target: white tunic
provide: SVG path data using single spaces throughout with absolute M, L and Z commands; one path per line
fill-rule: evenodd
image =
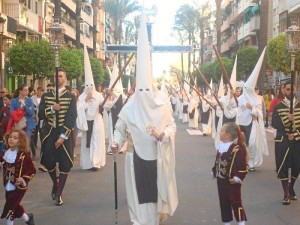
M 238 102 L 239 102 L 238 106 L 237 123 L 240 125 L 248 126 L 252 121 L 251 133 L 249 139 L 249 147 L 248 145 L 250 155 L 249 166 L 252 167 L 257 167 L 263 164 L 263 155 L 269 155 L 267 142 L 266 137 L 266 133 L 264 125 L 262 110 L 262 102 L 258 100 L 258 104 L 256 105 L 252 104 L 253 108 L 251 110 L 246 107 L 246 102 L 243 95 L 239 97 Z
M 89 169 L 93 167 L 98 168 L 102 167 L 106 164 L 105 143 L 105 136 L 103 119 L 99 111 L 99 107 L 103 101 L 103 97 L 101 93 L 93 92 L 93 95 L 90 101 L 88 102 L 85 101 L 85 96 L 83 95 L 79 97 L 77 109 L 78 116 L 76 121 L 78 129 L 82 131 L 81 149 L 80 162 L 82 169 Z M 86 122 L 92 120 L 94 121 L 93 130 L 91 137 L 91 141 L 90 148 L 86 148 L 86 139 L 88 127 Z
M 176 125 L 173 120 L 173 123 L 168 125 L 164 130 L 165 135 L 162 142 L 157 142 L 156 147 L 153 151 L 156 152 L 157 166 L 157 170 L 158 178 L 157 176 L 158 194 L 158 203 L 149 203 L 139 204 L 137 194 L 133 158 L 133 152 L 127 152 L 125 159 L 125 179 L 127 199 L 131 222 L 135 225 L 159 225 L 159 218 L 161 213 L 172 215 L 177 207 L 178 201 L 175 174 L 175 156 L 174 137 L 176 130 Z M 116 129 L 114 135 L 114 140 L 121 147 L 126 139 L 126 134 L 129 130 L 126 121 L 122 120 L 127 117 L 125 116 L 123 110 L 120 113 L 122 118 L 119 119 L 116 125 Z M 140 152 L 144 147 L 134 145 L 135 149 L 139 148 Z
M 194 96 L 196 97 L 191 98 L 189 103 L 188 106 L 188 113 L 191 113 L 194 109 L 195 113 L 194 111 L 194 117 L 192 119 L 188 118 L 189 127 L 192 128 L 198 128 L 198 121 L 199 113 L 197 108 L 199 104 L 199 100 L 198 96 Z

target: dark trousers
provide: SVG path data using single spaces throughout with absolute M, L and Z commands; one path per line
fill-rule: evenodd
M 246 215 L 244 209 L 242 205 L 241 194 L 241 184 L 230 184 L 228 180 L 226 179 L 217 178 L 217 182 L 219 198 L 221 213 L 222 221 L 225 222 L 229 222 L 233 220 L 232 212 L 233 210 L 236 220 L 237 221 L 247 221 Z
M 24 213 L 24 209 L 20 204 L 20 203 L 24 196 L 25 192 L 17 189 L 13 191 L 6 191 L 5 194 L 6 200 L 1 217 L 2 218 L 4 218 L 13 220 L 16 218 L 20 218 Z

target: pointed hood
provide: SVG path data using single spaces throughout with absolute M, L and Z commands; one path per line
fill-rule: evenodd
M 145 91 L 146 90 L 152 93 L 153 91 L 152 71 L 151 64 L 150 47 L 149 45 L 147 29 L 146 24 L 146 15 L 143 8 L 141 17 L 139 33 L 138 34 L 137 52 L 136 71 L 137 76 L 136 77 L 136 89 Z
M 209 97 L 211 94 L 211 90 L 213 90 L 213 84 L 212 79 L 211 77 L 210 84 L 210 90 L 208 87 L 207 94 Z
M 157 147 L 152 136 L 149 135 L 146 128 L 153 125 L 159 134 L 171 123 L 172 117 L 171 112 L 165 102 L 158 98 L 155 98 L 155 90 L 153 86 L 151 63 L 150 50 L 146 25 L 146 19 L 145 10 L 142 8 L 140 27 L 138 35 L 136 67 L 136 90 L 132 100 L 125 105 L 119 115 L 126 123 L 130 133 L 131 133 L 136 152 L 139 157 L 145 160 L 153 160 L 157 158 L 157 153 L 156 151 Z
M 219 99 L 224 96 L 224 89 L 223 76 L 221 76 L 220 84 L 219 85 L 218 96 L 217 96 Z
M 130 91 L 131 87 L 131 82 L 129 77 L 128 82 L 127 90 Z
M 117 79 L 119 75 L 119 71 L 116 61 L 113 66 L 113 69 L 111 73 L 109 74 L 111 75 L 110 80 L 109 88 L 111 88 L 116 79 Z M 118 96 L 123 93 L 123 88 L 121 79 L 119 79 L 117 83 L 113 89 L 113 91 L 114 95 Z
M 258 77 L 260 73 L 261 68 L 263 63 L 266 47 L 265 47 L 254 69 L 249 77 L 245 83 L 244 86 L 245 87 L 249 88 L 254 89 L 257 83 Z
M 87 49 L 85 45 L 84 46 L 84 65 L 85 81 L 85 89 L 84 91 L 86 94 L 92 89 L 96 90 L 95 89 L 95 88 L 93 76 L 91 66 Z
M 265 47 L 254 69 L 251 74 L 247 80 L 244 84 L 243 91 L 243 95 L 245 99 L 245 101 L 250 103 L 253 105 L 258 105 L 258 100 L 257 96 L 255 92 L 255 87 L 257 83 L 258 77 L 260 73 L 261 68 L 263 63 L 266 47 Z
M 237 56 L 236 56 L 234 64 L 231 75 L 230 80 L 230 81 L 231 84 L 234 92 L 236 89 L 236 82 L 237 66 Z M 229 90 L 228 93 L 230 93 Z

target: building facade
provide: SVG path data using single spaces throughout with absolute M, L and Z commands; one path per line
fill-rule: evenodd
M 9 59 L 8 50 L 10 45 L 14 44 L 16 40 L 27 40 L 38 41 L 43 38 L 48 39 L 49 37 L 49 26 L 50 28 L 53 20 L 55 5 L 55 0 L 0 0 L 0 11 L 1 15 L 6 21 L 5 26 L 5 30 L 3 34 L 3 54 L 4 64 L 7 68 L 3 67 L 5 71 L 5 86 L 9 86 L 11 91 L 17 87 L 18 83 L 26 83 L 31 85 L 32 80 L 30 76 L 17 77 L 11 76 L 9 68 Z M 104 48 L 105 38 L 105 14 L 100 4 L 105 0 L 99 0 L 98 4 L 94 7 L 90 4 L 81 3 L 80 14 L 80 34 L 79 39 L 81 49 L 85 43 L 89 52 L 94 54 L 98 59 L 104 62 L 105 58 Z M 62 25 L 65 30 L 64 41 L 64 47 L 75 48 L 76 44 L 76 24 L 77 15 L 76 14 L 77 0 L 60 0 L 61 22 Z M 35 86 L 45 85 L 45 80 L 39 80 Z

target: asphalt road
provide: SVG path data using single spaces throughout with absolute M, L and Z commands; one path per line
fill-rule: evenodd
M 50 198 L 51 186 L 50 179 L 47 173 L 38 172 L 30 184 L 30 188 L 22 202 L 26 212 L 34 213 L 36 225 L 111 225 L 115 224 L 113 177 L 113 156 L 107 156 L 107 163 L 105 167 L 95 172 L 81 170 L 79 164 L 79 157 L 80 140 L 78 142 L 75 165 L 69 176 L 63 195 L 64 205 L 60 207 L 55 206 L 54 201 Z M 221 224 L 219 205 L 215 180 L 211 179 L 210 173 L 216 153 L 213 146 L 213 141 L 210 136 L 191 136 L 185 130 L 188 125 L 177 122 L 176 149 L 176 168 L 179 204 L 174 216 L 170 217 L 163 225 L 217 225 Z M 299 201 L 295 201 L 289 206 L 284 206 L 280 203 L 283 197 L 281 183 L 276 179 L 274 157 L 274 145 L 271 131 L 267 133 L 270 156 L 264 158 L 263 166 L 248 174 L 243 183 L 242 192 L 243 203 L 248 219 L 247 225 L 300 225 L 300 206 Z M 131 225 L 127 207 L 124 180 L 124 155 L 118 155 L 118 190 L 119 198 L 118 225 Z M 2 185 L 0 189 L 1 194 L 0 203 L 1 210 L 4 204 L 4 190 Z M 295 192 L 300 194 L 300 184 L 296 183 Z M 16 220 L 15 225 L 25 224 L 20 220 Z M 6 224 L 6 220 L 0 220 L 0 224 Z M 38 160 L 35 160 L 36 166 L 38 166 Z

